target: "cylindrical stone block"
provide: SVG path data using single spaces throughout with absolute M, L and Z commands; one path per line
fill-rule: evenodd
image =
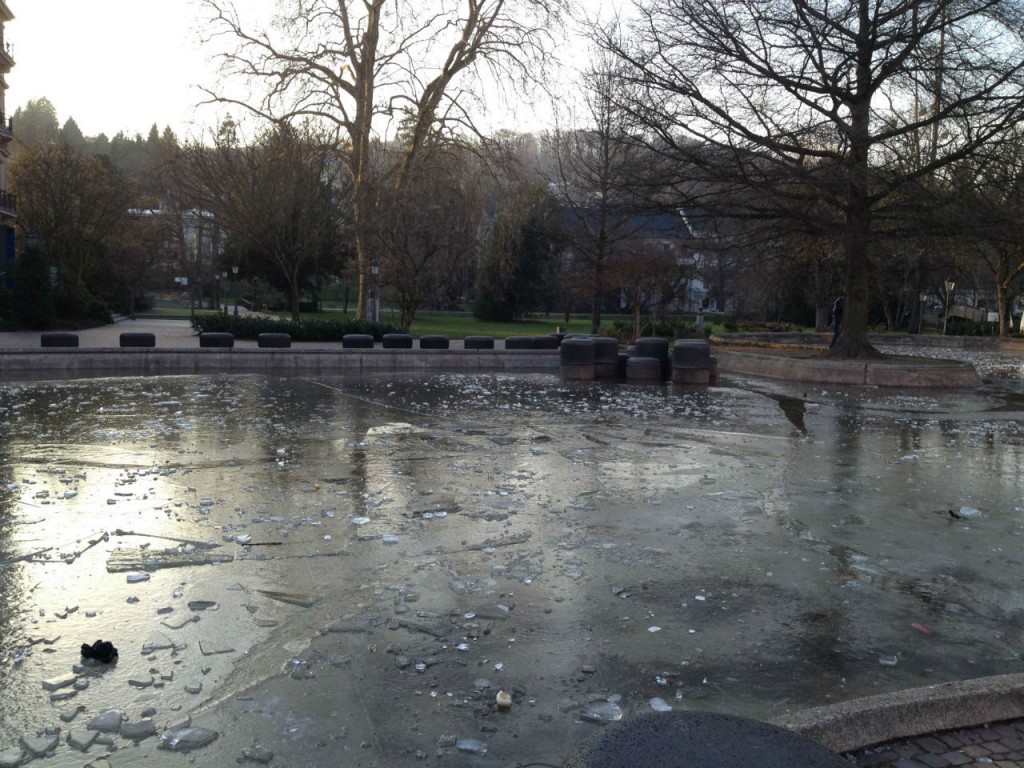
M 618 376 L 619 343 L 616 339 L 609 337 L 602 337 L 593 339 L 595 346 L 595 378 L 614 378 Z
M 572 363 L 560 362 L 560 372 L 561 378 L 569 380 L 593 380 L 595 377 L 595 365 L 592 363 Z
M 420 349 L 441 350 L 446 350 L 450 348 L 449 337 L 441 335 L 427 335 L 420 338 Z
M 638 339 L 635 344 L 635 350 L 634 355 L 637 357 L 651 357 L 657 359 L 661 364 L 661 375 L 663 379 L 667 379 L 671 377 L 671 360 L 669 352 L 669 344 L 667 339 L 659 337 L 646 337 Z
M 411 349 L 413 345 L 413 339 L 411 335 L 407 334 L 385 334 L 382 338 L 382 347 L 385 349 Z
M 267 332 L 265 333 L 260 333 L 257 338 L 258 348 L 291 348 L 291 336 L 287 333 L 277 333 Z
M 711 379 L 711 375 L 710 368 L 678 367 L 673 367 L 672 380 L 674 384 L 685 385 L 698 385 L 705 386 L 709 384 Z
M 226 332 L 208 332 L 200 334 L 200 348 L 224 348 L 229 349 L 234 347 L 234 339 L 233 334 Z
M 543 350 L 555 350 L 559 348 L 560 344 L 560 340 L 557 336 L 551 335 L 539 336 L 532 337 L 534 349 Z
M 659 337 L 644 337 L 636 340 L 635 345 L 635 357 L 651 357 L 660 361 L 668 359 L 669 355 L 669 345 L 667 339 Z
M 535 347 L 534 338 L 525 336 L 508 336 L 505 341 L 505 350 L 513 350 L 534 349 Z
M 711 361 L 709 344 L 702 340 L 678 340 L 673 347 L 673 358 L 672 381 L 677 384 L 686 385 L 708 385 L 711 380 Z
M 562 363 L 581 363 L 594 364 L 596 357 L 596 346 L 593 339 L 573 338 L 564 340 L 560 348 L 560 359 Z
M 616 376 L 621 379 L 625 379 L 627 374 L 627 367 L 630 356 L 628 352 L 620 351 L 617 356 L 617 361 Z
M 374 346 L 374 339 L 372 335 L 368 334 L 345 334 L 342 338 L 342 347 L 348 349 L 372 349 Z
M 639 383 L 657 383 L 661 381 L 662 377 L 662 362 L 656 358 L 652 357 L 647 357 L 631 356 L 627 362 L 627 381 Z
M 494 338 L 489 336 L 469 336 L 464 339 L 464 349 L 469 350 L 493 350 L 495 345 Z
M 119 339 L 120 348 L 147 347 L 156 347 L 156 338 L 154 333 L 140 332 L 126 332 L 120 334 Z
M 688 368 L 710 368 L 710 346 L 706 341 L 698 340 L 679 340 L 674 343 L 672 358 L 673 367 Z
M 79 339 L 78 334 L 67 332 L 45 332 L 41 334 L 40 342 L 42 347 L 79 347 Z
M 563 340 L 560 349 L 560 373 L 562 378 L 577 380 L 589 380 L 594 378 L 595 372 L 595 345 L 593 339 L 572 338 Z

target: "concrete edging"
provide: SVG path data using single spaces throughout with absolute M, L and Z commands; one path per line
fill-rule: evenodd
M 1024 717 L 1024 674 L 1011 674 L 934 685 L 852 700 L 836 704 L 814 708 L 772 719 L 770 723 L 792 730 L 816 741 L 838 753 L 845 753 L 896 740 L 954 729 L 967 728 Z
M 955 361 L 930 360 L 915 364 L 906 360 L 825 360 L 814 356 L 784 355 L 767 353 L 754 350 L 739 350 L 731 348 L 715 348 L 714 353 L 719 362 L 719 372 L 760 376 L 776 379 L 838 385 L 894 387 L 909 388 L 923 387 L 938 388 L 973 388 L 982 385 L 982 379 L 972 365 Z

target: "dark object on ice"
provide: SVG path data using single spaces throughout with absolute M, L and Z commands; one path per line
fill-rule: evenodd
M 718 713 L 678 710 L 674 712 L 642 715 L 631 721 L 608 727 L 597 740 L 572 753 L 564 764 L 565 768 L 616 768 L 620 766 L 643 766 L 647 768 L 683 768 L 689 766 L 708 768 L 841 768 L 849 762 L 818 743 L 789 730 L 763 722 Z
M 91 645 L 85 644 L 81 644 L 81 656 L 87 659 L 94 659 L 105 664 L 109 664 L 118 657 L 118 651 L 110 641 L 98 640 Z

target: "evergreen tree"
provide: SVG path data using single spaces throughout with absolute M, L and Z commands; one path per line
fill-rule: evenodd
M 16 327 L 34 330 L 46 330 L 55 326 L 56 318 L 53 288 L 51 280 L 49 262 L 40 247 L 29 245 L 13 263 L 12 319 Z

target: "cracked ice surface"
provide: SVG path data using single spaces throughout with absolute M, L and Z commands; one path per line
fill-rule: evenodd
M 354 751 L 366 765 L 416 766 L 420 754 L 494 762 L 559 762 L 567 747 L 601 727 L 594 711 L 632 716 L 653 707 L 706 708 L 765 718 L 793 709 L 948 679 L 1020 671 L 1023 402 L 1011 384 L 958 393 L 805 387 L 738 379 L 707 389 L 568 383 L 549 376 L 444 375 L 360 380 L 220 376 L 21 383 L 0 385 L 0 753 L 51 728 L 79 729 L 110 708 L 135 725 L 111 736 L 114 746 L 132 746 L 126 735 L 184 727 L 188 712 L 201 709 L 195 728 L 220 731 L 219 737 L 190 755 L 198 765 L 226 765 L 246 754 L 276 754 L 297 764 L 329 764 L 318 743 Z M 113 666 L 82 665 L 78 646 L 101 638 L 114 642 L 121 656 Z M 62 741 L 50 765 L 83 765 L 82 756 Z M 134 750 L 157 750 L 158 739 L 145 737 Z M 122 566 L 151 577 L 130 583 Z

